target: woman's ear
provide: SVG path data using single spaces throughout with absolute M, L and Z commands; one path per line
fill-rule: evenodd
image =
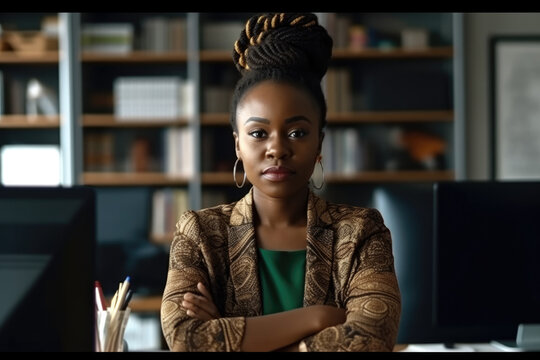
M 240 158 L 240 152 L 239 141 L 239 137 L 236 131 L 234 131 L 233 134 L 235 145 L 235 151 L 237 158 Z
M 322 151 L 322 146 L 325 135 L 324 131 L 321 131 L 320 134 L 319 139 L 318 150 L 318 154 L 321 155 Z

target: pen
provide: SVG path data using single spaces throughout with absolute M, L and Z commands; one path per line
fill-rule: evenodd
M 119 310 L 120 310 L 124 303 L 130 283 L 130 278 L 131 277 L 127 276 L 124 282 L 120 285 L 119 290 L 118 296 L 114 307 L 115 312 Z
M 125 311 L 127 308 L 131 299 L 133 293 L 132 289 L 129 289 L 124 302 L 121 309 L 123 311 Z
M 96 304 L 98 311 L 102 311 L 106 310 L 107 306 L 102 287 L 99 281 L 95 281 L 95 290 Z

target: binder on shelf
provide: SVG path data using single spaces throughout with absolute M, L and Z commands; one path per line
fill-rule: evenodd
M 189 116 L 192 111 L 190 93 L 193 89 L 190 81 L 177 76 L 131 76 L 129 77 L 119 77 L 114 80 L 114 111 L 115 115 L 118 120 L 153 120 L 174 119 L 183 116 Z

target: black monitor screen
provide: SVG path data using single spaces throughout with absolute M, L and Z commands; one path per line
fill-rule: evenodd
M 401 315 L 397 343 L 402 344 L 443 342 L 444 336 L 433 327 L 432 316 L 432 281 L 433 225 L 433 183 L 400 183 L 378 185 L 374 192 L 374 206 L 380 211 L 391 234 L 396 275 L 398 280 L 401 294 Z
M 435 184 L 434 217 L 434 319 L 437 326 L 446 329 L 455 329 L 452 334 L 454 341 L 472 341 L 515 340 L 518 325 L 540 323 L 540 182 L 464 181 Z
M 93 294 L 95 250 L 95 197 L 93 189 L 82 187 L 0 187 L 0 282 L 2 288 L 0 292 L 0 351 L 92 351 L 94 339 L 94 309 Z

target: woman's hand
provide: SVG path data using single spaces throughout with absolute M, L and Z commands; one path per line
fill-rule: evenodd
M 191 317 L 199 319 L 205 321 L 220 318 L 221 316 L 218 310 L 213 301 L 211 294 L 201 282 L 197 283 L 197 288 L 202 295 L 198 295 L 190 292 L 184 294 L 184 300 L 182 301 L 182 305 L 186 310 L 186 314 Z
M 328 327 L 335 326 L 344 323 L 346 320 L 346 310 L 343 308 L 339 308 L 335 306 L 331 305 L 312 305 L 313 309 L 316 311 L 312 319 L 316 322 L 315 327 L 316 331 L 320 331 Z

